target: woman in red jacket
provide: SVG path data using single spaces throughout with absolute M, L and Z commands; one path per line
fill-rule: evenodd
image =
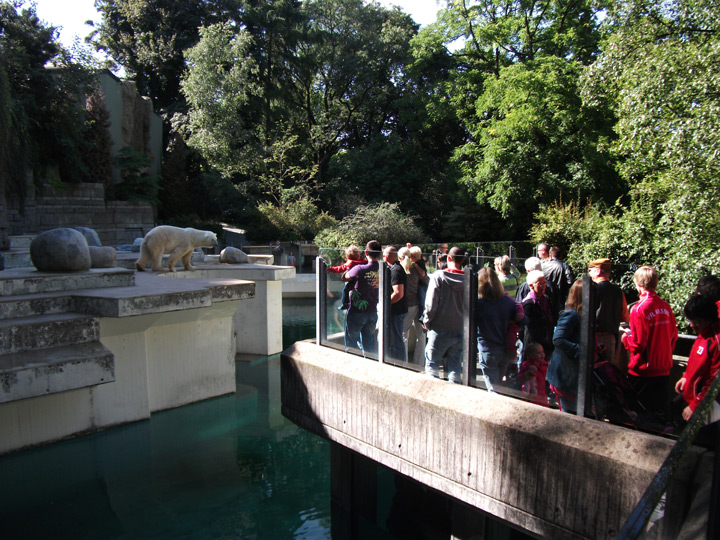
M 720 323 L 715 302 L 706 296 L 697 295 L 692 297 L 684 307 L 684 313 L 697 335 L 690 354 L 685 372 L 675 387 L 676 392 L 682 395 L 687 404 L 682 413 L 683 418 L 688 421 L 704 397 L 718 372 L 720 368 Z M 716 399 L 705 423 L 720 419 L 720 406 Z
M 634 305 L 630 315 L 630 329 L 623 329 L 622 343 L 629 352 L 628 378 L 636 393 L 637 398 L 650 411 L 663 416 L 669 399 L 669 376 L 673 363 L 673 353 L 678 334 L 675 317 L 669 304 L 660 298 L 656 292 L 659 276 L 654 268 L 646 265 L 638 268 L 634 275 L 634 283 L 640 294 L 640 300 Z

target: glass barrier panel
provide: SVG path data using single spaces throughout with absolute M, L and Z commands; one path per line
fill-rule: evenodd
M 361 343 L 347 343 L 347 306 L 343 300 L 343 291 L 347 284 L 341 280 L 341 269 L 334 268 L 346 263 L 344 250 L 322 248 L 319 256 L 332 270 L 325 274 L 324 290 L 320 295 L 325 311 L 325 320 L 317 323 L 325 325 L 324 341 L 320 344 L 376 360 L 379 356 L 376 349 L 363 351 Z M 520 399 L 542 406 L 559 409 L 559 399 L 544 381 L 527 376 L 527 371 L 522 364 L 525 357 L 521 331 L 513 345 L 505 348 L 504 364 L 506 368 L 499 381 L 492 385 L 492 392 Z M 417 298 L 410 302 L 408 312 L 402 320 L 403 349 L 402 354 L 397 354 L 388 348 L 384 357 L 386 363 L 417 372 L 425 372 L 425 351 L 427 344 L 427 333 L 422 324 L 425 300 L 426 287 L 418 287 Z M 668 421 L 663 425 L 649 423 L 627 411 L 620 410 L 617 414 L 603 414 L 604 404 L 593 401 L 592 409 L 585 412 L 591 418 L 599 414 L 598 418 L 611 423 L 673 438 L 682 426 L 677 420 L 680 411 L 668 411 Z M 515 265 L 524 270 L 524 255 L 534 256 L 535 246 L 528 243 L 493 243 L 493 253 L 488 248 L 488 243 L 475 244 L 476 250 L 471 258 L 479 263 L 475 268 L 494 267 L 494 259 L 505 249 L 517 255 Z M 424 268 L 429 279 L 442 263 L 442 252 L 437 252 L 439 245 L 427 245 L 421 255 L 420 261 L 412 263 Z M 487 391 L 490 387 L 482 371 L 481 352 L 477 351 L 471 358 L 475 365 L 462 370 L 472 386 Z M 679 344 L 671 377 L 673 384 L 681 376 L 685 365 L 687 352 Z M 631 275 L 635 268 L 629 264 L 620 263 L 615 266 L 622 275 Z M 472 329 L 466 323 L 464 340 L 477 339 L 477 323 Z M 372 335 L 373 345 L 378 346 L 379 328 L 384 322 L 378 319 L 374 324 Z M 593 372 L 593 386 L 600 384 L 597 363 Z M 447 380 L 447 365 L 440 367 L 439 377 Z M 388 283 L 383 287 L 388 297 L 392 288 L 388 274 Z M 668 390 L 668 404 L 670 409 L 673 393 Z M 392 324 L 391 313 L 388 313 L 387 329 Z M 598 394 L 597 387 L 591 387 L 595 400 Z M 691 342 L 694 336 L 683 336 L 685 342 Z M 552 354 L 546 353 L 545 361 L 549 362 Z M 470 255 L 471 246 L 463 246 Z M 469 307 L 466 316 L 470 318 Z M 412 265 L 407 265 L 412 273 Z M 472 291 L 468 296 L 478 293 Z M 525 281 L 521 275 L 520 282 Z
M 364 334 L 368 339 L 369 346 L 366 351 L 361 346 L 362 342 L 349 343 L 348 339 L 351 334 L 348 332 L 347 323 L 348 310 L 350 306 L 350 297 L 353 283 L 342 281 L 342 277 L 347 270 L 347 260 L 343 249 L 320 248 L 319 255 L 327 268 L 326 275 L 326 286 L 318 301 L 324 303 L 327 320 L 318 322 L 324 324 L 326 329 L 327 341 L 320 344 L 371 359 L 377 359 L 377 323 L 370 334 Z M 363 328 L 367 331 L 367 325 Z

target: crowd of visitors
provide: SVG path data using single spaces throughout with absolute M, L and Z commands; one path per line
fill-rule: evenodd
M 537 246 L 537 256 L 526 259 L 524 281 L 507 255 L 478 270 L 478 295 L 475 312 L 479 367 L 487 390 L 515 389 L 522 397 L 544 406 L 555 402 L 562 411 L 575 412 L 577 408 L 582 323 L 588 308 L 583 309 L 583 279 L 575 280 L 569 266 L 560 259 L 558 249 L 543 243 Z M 672 422 L 673 412 L 671 392 L 673 387 L 683 402 L 676 415 L 689 420 L 720 369 L 720 277 L 707 275 L 698 282 L 696 293 L 686 304 L 683 313 L 697 335 L 684 374 L 676 381 L 670 380 L 678 331 L 672 308 L 657 293 L 659 276 L 655 268 L 647 264 L 636 269 L 633 280 L 640 299 L 629 307 L 622 289 L 610 281 L 612 262 L 605 258 L 591 261 L 586 265 L 595 293 L 595 368 L 622 382 L 614 391 L 632 393 L 631 400 L 618 395 L 619 404 L 633 403 L 638 410 L 627 410 L 629 418 L 653 418 L 657 424 Z M 370 354 L 375 354 L 380 254 L 390 268 L 391 284 L 389 295 L 391 313 L 388 358 L 422 365 L 425 374 L 438 378 L 444 373 L 448 380 L 459 384 L 462 379 L 464 307 L 464 270 L 469 257 L 458 247 L 441 246 L 426 262 L 419 247 L 408 245 L 399 249 L 372 241 L 367 243 L 363 260 L 356 245 L 346 248 L 347 263 L 327 269 L 331 272 L 342 272 L 347 290 L 343 291 L 342 309 L 347 309 L 345 324 L 345 345 Z M 720 420 L 720 404 L 716 401 L 706 421 Z M 429 274 L 427 265 L 435 264 L 435 271 Z

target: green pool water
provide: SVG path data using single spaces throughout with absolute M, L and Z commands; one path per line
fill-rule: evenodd
M 0 458 L 0 539 L 319 539 L 330 538 L 330 498 L 329 443 L 294 426 L 280 415 L 279 355 L 237 364 L 237 393 L 151 415 L 151 419 Z M 284 343 L 314 336 L 314 305 L 311 300 L 284 301 Z

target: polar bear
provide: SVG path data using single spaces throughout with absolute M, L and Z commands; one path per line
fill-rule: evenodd
M 162 271 L 162 258 L 164 254 L 169 253 L 168 264 L 168 271 L 174 272 L 177 261 L 181 259 L 185 269 L 191 271 L 195 270 L 191 263 L 192 252 L 197 247 L 212 247 L 217 245 L 217 238 L 214 232 L 189 228 L 182 228 L 165 225 L 154 227 L 147 233 L 142 242 L 140 250 L 140 257 L 135 264 L 137 271 L 144 271 L 149 260 L 152 264 L 152 271 Z

